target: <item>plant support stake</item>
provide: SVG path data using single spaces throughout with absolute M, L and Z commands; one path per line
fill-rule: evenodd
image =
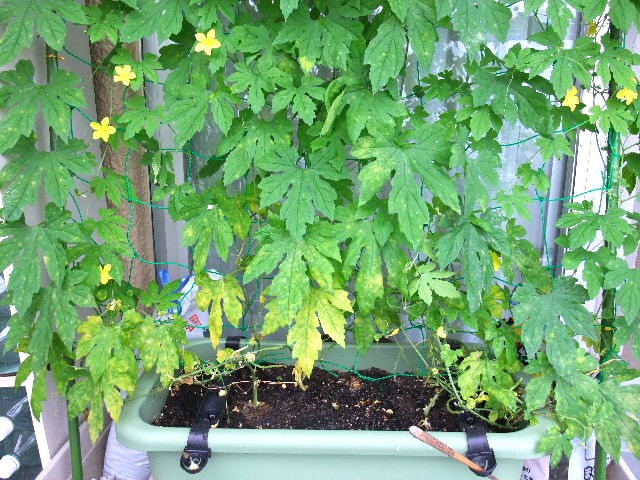
M 603 290 L 602 313 L 599 348 L 600 352 L 600 364 L 604 363 L 611 354 L 615 353 L 614 336 L 615 329 L 614 325 L 616 318 L 616 287 Z M 620 133 L 611 127 L 608 133 L 608 143 L 609 147 L 607 167 L 609 192 L 606 198 L 606 212 L 619 207 L 619 183 L 618 179 L 620 166 Z M 596 480 L 607 480 L 607 453 L 602 447 L 599 440 L 596 444 L 595 457 Z M 609 34 L 612 38 L 622 43 L 622 36 L 619 30 L 611 25 Z M 617 255 L 617 248 L 609 242 L 604 243 L 615 257 Z M 616 91 L 617 85 L 612 79 L 609 85 L 610 97 Z M 600 377 L 604 374 L 600 372 Z

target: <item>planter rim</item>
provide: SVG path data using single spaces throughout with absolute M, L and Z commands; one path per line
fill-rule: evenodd
M 440 456 L 440 452 L 412 437 L 408 431 L 304 430 L 282 429 L 237 429 L 220 428 L 209 431 L 209 446 L 214 453 L 291 454 L 373 455 L 412 456 Z M 116 428 L 118 440 L 127 447 L 145 451 L 182 451 L 187 441 L 189 429 L 185 427 L 166 427 L 154 426 L 143 419 L 142 413 L 149 396 L 158 383 L 160 375 L 145 372 L 140 379 L 133 399 L 127 400 Z M 537 444 L 550 424 L 549 420 L 539 416 L 539 423 L 515 432 L 488 434 L 489 442 L 497 457 L 523 459 L 545 456 L 537 451 Z M 429 432 L 463 454 L 467 450 L 466 435 L 461 432 Z M 206 343 L 210 345 L 209 338 L 190 342 L 189 347 L 196 347 Z M 397 345 L 381 345 L 385 347 L 397 348 Z

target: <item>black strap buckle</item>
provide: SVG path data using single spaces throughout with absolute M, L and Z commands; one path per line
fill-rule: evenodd
M 200 407 L 191 427 L 186 445 L 180 458 L 180 466 L 186 473 L 195 474 L 203 470 L 212 454 L 211 450 L 208 445 L 208 434 L 210 429 L 218 426 L 224 421 L 224 411 L 226 407 L 226 403 L 225 398 L 219 396 L 218 390 L 209 390 L 204 396 Z
M 471 460 L 484 469 L 484 471 L 477 471 L 469 469 L 478 476 L 487 477 L 493 473 L 497 465 L 494 451 L 490 448 L 487 436 L 488 427 L 485 421 L 469 412 L 464 412 L 458 415 L 458 420 L 460 428 L 466 433 L 468 449 L 466 455 Z

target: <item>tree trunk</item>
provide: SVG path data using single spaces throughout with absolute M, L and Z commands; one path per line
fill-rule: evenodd
M 93 82 L 98 123 L 105 117 L 111 117 L 122 114 L 124 108 L 123 101 L 126 87 L 122 84 L 114 82 L 111 73 L 103 70 L 93 71 Z M 142 259 L 150 262 L 154 262 L 154 250 L 151 207 L 133 202 L 134 209 L 133 224 L 130 234 L 131 242 Z M 136 198 L 146 202 L 150 201 L 149 173 L 147 167 L 141 164 L 142 152 L 136 152 L 132 151 L 129 159 L 128 172 L 131 184 L 135 190 Z M 144 288 L 155 278 L 155 269 L 153 265 L 137 260 L 125 259 L 125 279 L 129 279 L 134 286 Z M 101 142 L 101 150 L 104 157 L 104 166 L 124 176 L 127 147 L 123 147 L 116 151 L 107 143 Z M 107 39 L 96 43 L 90 43 L 90 52 L 92 63 L 101 66 L 105 59 L 114 50 L 114 45 Z M 117 209 L 120 215 L 129 221 L 130 217 L 130 205 L 128 201 L 123 201 L 122 205 L 118 208 L 107 199 L 107 205 L 111 208 Z M 141 47 L 139 42 L 125 46 L 132 52 L 133 59 L 141 59 Z M 100 4 L 102 0 L 86 0 L 86 6 Z M 136 95 L 130 89 L 126 96 Z

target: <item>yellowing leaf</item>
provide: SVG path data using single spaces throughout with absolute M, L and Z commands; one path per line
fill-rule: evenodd
M 491 251 L 491 253 L 493 264 L 494 271 L 499 271 L 501 267 L 503 262 L 502 258 L 499 253 L 497 253 L 493 251 Z
M 196 296 L 198 307 L 202 310 L 206 310 L 210 307 L 209 327 L 212 344 L 217 348 L 223 333 L 223 310 L 227 320 L 234 326 L 238 328 L 243 309 L 241 301 L 245 300 L 244 292 L 236 279 L 232 276 L 227 276 L 219 280 L 212 280 L 206 272 L 202 272 L 197 275 L 196 282 L 200 287 Z
M 318 328 L 319 324 L 323 331 L 341 346 L 345 347 L 345 327 L 346 321 L 343 311 L 353 312 L 348 296 L 348 292 L 341 290 L 330 292 L 319 289 L 312 289 L 307 295 L 302 309 L 296 318 L 295 324 L 290 329 L 287 341 L 293 347 L 292 356 L 297 359 L 297 367 L 303 375 L 309 376 L 318 357 L 319 352 L 322 347 L 322 341 Z

